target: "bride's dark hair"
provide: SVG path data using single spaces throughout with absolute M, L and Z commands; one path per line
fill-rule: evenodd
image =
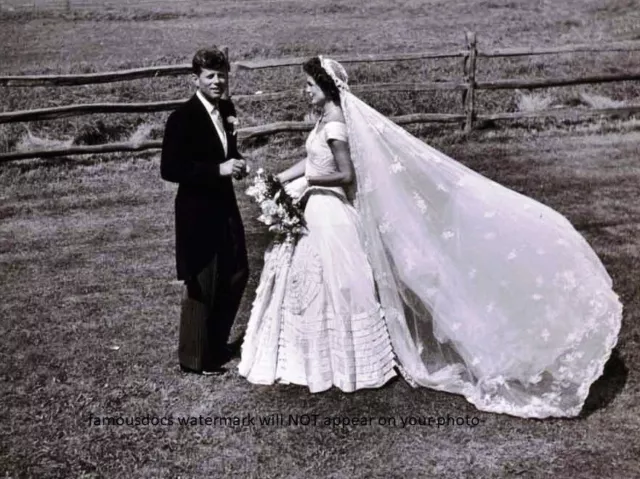
M 316 57 L 312 57 L 303 64 L 303 71 L 313 78 L 316 83 L 324 93 L 327 99 L 335 103 L 340 103 L 340 95 L 339 90 L 335 83 L 329 75 L 324 69 L 321 64 L 320 58 Z

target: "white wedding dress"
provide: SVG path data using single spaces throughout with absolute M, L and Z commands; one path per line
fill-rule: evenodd
M 307 386 L 311 392 L 325 391 L 334 385 L 347 393 L 358 389 L 380 387 L 396 374 L 393 350 L 380 305 L 376 298 L 372 272 L 362 245 L 358 213 L 348 201 L 344 189 L 339 187 L 313 187 L 301 194 L 308 195 L 304 214 L 308 232 L 295 244 L 273 242 L 265 256 L 265 262 L 244 341 L 239 373 L 256 384 L 289 383 Z M 321 128 L 317 125 L 307 139 L 306 175 L 320 176 L 337 172 L 337 167 L 328 140 L 333 139 L 347 141 L 346 125 L 338 122 L 329 122 Z
M 333 383 L 346 390 L 380 385 L 393 375 L 393 364 L 412 385 L 460 394 L 480 410 L 523 417 L 569 417 L 579 415 L 594 381 L 600 377 L 618 339 L 623 309 L 605 267 L 582 235 L 559 212 L 490 180 L 421 141 L 349 92 L 347 73 L 338 62 L 320 57 L 321 64 L 339 89 L 346 126 L 326 125 L 322 132 L 313 131 L 307 141 L 309 170 L 315 174 L 330 173 L 336 168 L 326 143 L 327 135 L 347 139 L 356 175 L 354 208 L 345 203 L 342 189 L 316 189 L 305 209 L 311 232 L 296 245 L 274 243 L 265 255 L 265 264 L 243 348 L 239 372 L 253 382 L 270 384 L 278 380 L 308 385 L 313 392 L 325 389 Z

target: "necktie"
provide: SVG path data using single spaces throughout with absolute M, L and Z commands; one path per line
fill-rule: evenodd
M 217 130 L 221 140 L 226 156 L 227 152 L 227 140 L 222 119 L 220 113 L 217 109 L 213 109 L 211 113 L 211 117 Z

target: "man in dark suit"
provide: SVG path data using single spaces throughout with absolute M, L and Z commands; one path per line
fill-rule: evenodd
M 193 58 L 193 80 L 197 88 L 196 94 L 169 116 L 165 129 L 161 160 L 161 178 L 179 184 L 175 205 L 176 259 L 178 280 L 183 280 L 186 286 L 181 308 L 179 351 L 179 359 L 182 370 L 204 374 L 224 373 L 223 365 L 236 352 L 226 343 L 248 279 L 248 266 L 244 230 L 235 195 L 232 179 L 240 179 L 247 175 L 246 163 L 238 151 L 235 127 L 235 109 L 230 100 L 224 99 L 229 65 L 225 54 L 215 48 L 199 50 Z

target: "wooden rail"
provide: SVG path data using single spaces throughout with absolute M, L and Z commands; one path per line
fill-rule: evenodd
M 458 51 L 436 52 L 432 51 L 413 53 L 387 54 L 374 54 L 345 56 L 341 55 L 333 56 L 331 58 L 342 63 L 363 63 L 386 62 L 449 58 L 460 58 L 464 56 L 466 52 L 462 50 Z M 239 61 L 235 63 L 236 67 L 240 69 L 256 70 L 263 69 L 296 66 L 301 66 L 309 57 L 294 57 L 289 58 L 258 60 L 253 60 Z
M 530 56 L 554 54 L 575 53 L 579 53 L 583 52 L 590 53 L 596 53 L 618 51 L 640 51 L 640 42 L 636 41 L 627 41 L 625 42 L 616 42 L 604 44 L 577 44 L 553 47 L 525 47 L 505 48 L 487 49 L 478 51 L 478 57 L 501 57 L 524 56 Z
M 392 83 L 354 85 L 351 90 L 356 93 L 380 91 L 381 92 L 413 92 L 437 90 L 459 90 L 465 92 L 465 111 L 468 122 L 473 112 L 472 106 L 476 90 L 517 89 L 533 89 L 588 84 L 640 80 L 640 72 L 632 73 L 544 79 L 535 80 L 527 79 L 509 79 L 480 82 L 476 82 L 474 72 L 475 58 L 471 62 L 470 71 L 465 81 L 456 82 Z M 124 103 L 102 103 L 71 105 L 28 110 L 22 110 L 7 112 L 0 112 L 0 123 L 39 121 L 94 114 L 127 113 L 147 113 L 174 110 L 188 99 L 184 99 L 154 102 Z M 301 89 L 259 94 L 241 94 L 232 96 L 234 101 L 251 101 L 285 99 L 301 95 Z
M 175 65 L 140 68 L 110 72 L 100 73 L 55 75 L 4 76 L 0 76 L 0 86 L 21 87 L 46 86 L 72 86 L 107 83 L 121 81 L 128 81 L 137 79 L 184 75 L 191 72 L 191 64 L 184 64 L 182 65 Z
M 490 114 L 478 115 L 478 119 L 489 121 L 531 119 L 537 118 L 554 117 L 583 117 L 606 116 L 623 116 L 640 113 L 640 104 L 627 106 L 610 108 L 596 109 L 579 108 L 571 107 L 563 108 L 565 107 L 554 108 L 546 110 L 513 112 Z
M 126 142 L 97 145 L 83 145 L 43 150 L 35 150 L 0 154 L 0 163 L 11 161 L 38 158 L 64 157 L 73 155 L 144 151 L 161 148 L 162 140 L 150 140 L 141 142 Z M 640 113 L 640 104 L 617 108 L 597 109 L 560 108 L 541 111 L 504 113 L 480 115 L 476 115 L 476 121 L 493 121 L 527 119 L 550 117 L 577 117 L 623 115 L 635 114 Z M 314 123 L 302 122 L 279 122 L 270 124 L 244 128 L 238 131 L 239 140 L 245 140 L 282 133 L 308 132 L 314 127 Z M 430 114 L 419 113 L 390 118 L 399 125 L 420 124 L 431 122 L 439 122 L 457 123 L 466 121 L 466 114 Z
M 95 84 L 165 76 L 176 76 L 191 73 L 191 64 L 175 65 L 156 66 L 101 73 L 57 75 L 0 76 L 0 86 L 26 87 L 31 86 L 67 86 Z M 628 41 L 601 45 L 593 44 L 579 44 L 554 47 L 525 47 L 478 50 L 477 57 L 494 57 L 527 56 L 553 54 L 587 52 L 630 51 L 640 51 L 640 41 Z M 468 50 L 436 52 L 431 51 L 411 53 L 356 55 L 334 57 L 342 63 L 367 63 L 464 57 L 468 54 Z M 293 66 L 300 66 L 308 57 L 255 60 L 242 60 L 231 63 L 232 68 L 254 70 Z
M 53 75 L 0 76 L 0 86 L 22 87 L 37 86 L 74 86 L 105 83 L 166 76 L 177 76 L 191 73 L 191 64 L 145 67 L 127 70 L 100 73 Z M 457 52 L 429 52 L 405 54 L 391 54 L 344 56 L 334 58 L 343 63 L 360 63 L 381 62 L 415 60 L 431 58 L 451 58 L 464 56 L 464 51 Z M 301 66 L 307 58 L 292 58 L 257 60 L 251 60 L 231 62 L 231 67 L 240 69 L 253 70 L 276 68 L 288 66 Z
M 491 90 L 500 89 L 532 89 L 579 85 L 584 84 L 592 84 L 640 80 L 640 71 L 631 73 L 595 75 L 576 77 L 555 78 L 541 79 L 506 79 L 478 82 L 476 86 L 477 89 Z

